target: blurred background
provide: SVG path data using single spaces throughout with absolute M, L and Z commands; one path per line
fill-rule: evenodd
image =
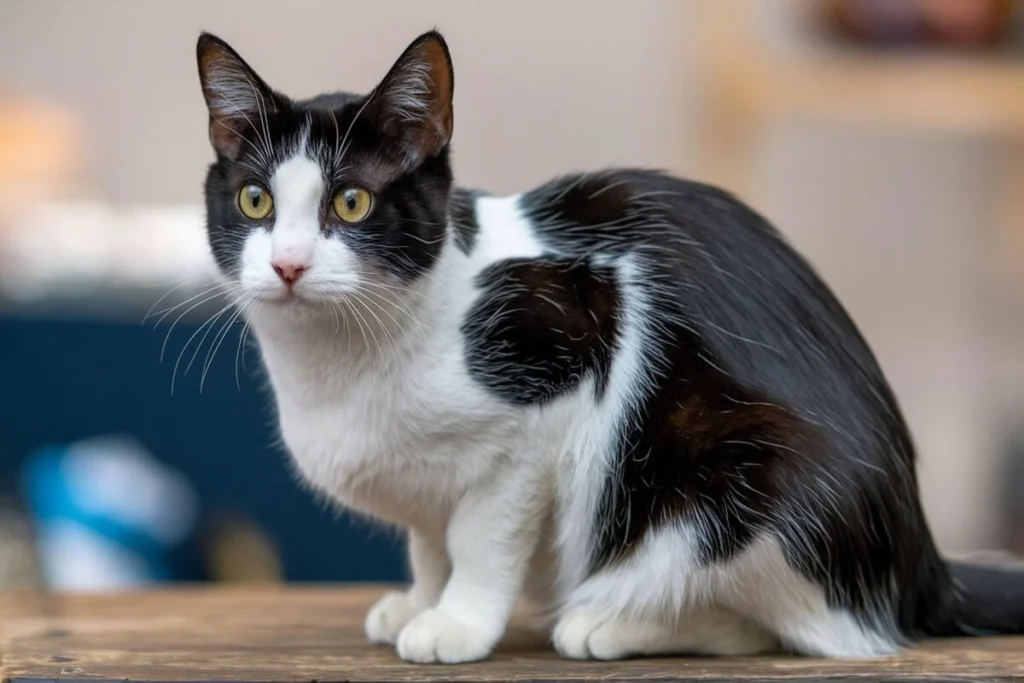
M 296 97 L 337 89 L 368 91 L 412 38 L 436 25 L 450 42 L 457 77 L 454 161 L 458 182 L 499 192 L 520 191 L 559 173 L 615 165 L 651 166 L 726 185 L 765 213 L 817 267 L 861 326 L 896 389 L 919 446 L 919 473 L 926 509 L 942 549 L 955 555 L 988 549 L 1024 551 L 1024 34 L 1024 11 L 1012 0 L 605 0 L 428 1 L 194 0 L 0 0 L 0 584 L 113 589 L 167 579 L 233 581 L 396 579 L 404 575 L 399 538 L 317 502 L 297 484 L 275 439 L 257 350 L 225 303 L 206 292 L 212 270 L 203 233 L 201 182 L 212 156 L 194 59 L 194 41 L 204 28 L 226 38 L 272 86 Z

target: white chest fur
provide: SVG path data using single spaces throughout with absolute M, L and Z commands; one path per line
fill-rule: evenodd
M 384 354 L 369 352 L 361 331 L 340 329 L 334 316 L 297 320 L 281 311 L 267 310 L 254 315 L 253 322 L 276 397 L 281 435 L 304 480 L 320 492 L 345 505 L 406 527 L 441 515 L 502 458 L 516 426 L 510 415 L 472 383 L 466 372 L 455 319 L 424 320 L 404 337 L 379 333 L 369 347 L 377 351 L 376 344 L 388 345 Z

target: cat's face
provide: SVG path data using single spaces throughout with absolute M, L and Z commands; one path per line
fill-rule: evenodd
M 345 94 L 325 95 L 306 101 L 294 101 L 274 91 L 224 42 L 206 33 L 199 38 L 197 53 L 202 87 L 210 115 L 210 139 L 218 157 L 206 179 L 209 243 L 219 267 L 248 300 L 301 307 L 329 303 L 355 293 L 409 286 L 432 267 L 444 244 L 451 177 L 447 151 L 452 129 L 453 76 L 448 51 L 441 35 L 431 32 L 413 42 L 371 94 L 363 96 Z

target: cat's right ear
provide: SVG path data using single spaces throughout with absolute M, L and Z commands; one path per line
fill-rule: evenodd
M 368 97 L 368 115 L 377 122 L 378 129 L 394 142 L 409 167 L 416 166 L 426 158 L 439 154 L 448 144 L 452 134 L 453 122 L 452 104 L 454 80 L 450 54 L 444 38 L 436 31 L 430 31 L 420 36 L 408 46 L 382 81 Z
M 202 89 L 209 113 L 209 135 L 211 143 L 218 155 L 237 160 L 243 144 L 252 144 L 257 131 L 266 125 L 266 117 L 280 106 L 278 97 L 230 46 L 218 37 L 205 32 L 200 35 L 197 45 L 197 60 Z

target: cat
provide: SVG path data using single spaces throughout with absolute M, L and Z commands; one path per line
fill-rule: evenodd
M 346 507 L 407 531 L 412 587 L 385 595 L 369 612 L 364 625 L 370 642 L 394 645 L 408 662 L 468 662 L 489 657 L 520 598 L 537 607 L 557 651 L 568 658 L 612 659 L 661 654 L 744 655 L 783 650 L 822 658 L 890 655 L 919 637 L 1024 631 L 1024 572 L 945 562 L 936 550 L 919 502 L 913 446 L 899 407 L 865 339 L 815 272 L 764 219 L 724 190 L 646 170 L 619 169 L 565 176 L 512 197 L 454 187 L 448 152 L 453 129 L 453 69 L 444 37 L 432 30 L 413 41 L 369 95 L 325 94 L 300 102 L 271 89 L 231 47 L 211 34 L 200 35 L 196 52 L 215 158 L 205 182 L 209 242 L 215 261 L 256 336 L 275 399 L 281 436 L 303 481 Z

